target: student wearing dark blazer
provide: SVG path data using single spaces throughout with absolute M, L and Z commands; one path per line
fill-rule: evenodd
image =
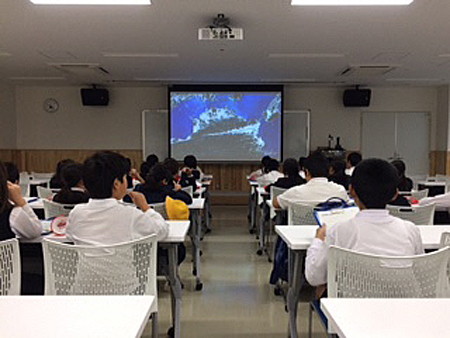
M 286 189 L 306 183 L 306 181 L 300 176 L 299 171 L 299 165 L 297 161 L 293 158 L 287 158 L 283 163 L 283 173 L 286 177 L 279 178 L 276 182 L 265 187 L 266 192 L 270 192 L 270 187 L 272 186 Z

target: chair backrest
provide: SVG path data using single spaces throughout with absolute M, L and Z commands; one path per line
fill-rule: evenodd
M 280 188 L 280 187 L 271 186 L 270 189 L 270 193 L 272 200 L 276 197 L 282 194 L 283 193 L 289 189 Z
M 440 245 L 439 247 L 442 248 L 449 246 L 450 246 L 450 232 L 445 232 L 441 234 Z
M 42 187 L 43 186 L 38 186 L 36 187 L 37 191 L 38 197 L 44 199 L 48 199 L 52 198 L 55 194 L 52 190 L 53 189 Z
M 419 182 L 424 181 L 425 181 L 429 178 L 428 177 L 427 175 L 413 175 L 409 178 L 412 179 L 413 183 L 413 188 L 414 190 L 418 190 L 418 188 Z
M 156 270 L 157 240 L 155 234 L 140 239 L 118 244 L 101 246 L 83 246 L 60 243 L 46 239 L 42 241 L 43 246 L 45 277 L 45 295 L 151 295 L 157 297 Z M 154 305 L 151 312 L 157 311 L 157 305 Z
M 32 179 L 41 180 L 45 180 L 50 181 L 54 174 L 52 173 L 40 173 L 32 172 L 31 175 L 34 178 Z
M 288 212 L 288 225 L 316 225 L 317 221 L 314 216 L 314 205 L 309 205 L 297 203 L 289 205 Z
M 429 205 L 412 207 L 408 207 L 387 205 L 385 209 L 388 209 L 390 214 L 399 218 L 410 221 L 417 225 L 433 225 L 434 214 L 435 210 L 435 204 L 431 204 Z
M 193 197 L 193 186 L 189 185 L 191 186 L 187 186 L 181 189 L 183 191 L 187 193 L 191 196 L 192 199 Z
M 412 199 L 419 200 L 428 196 L 429 189 L 425 189 L 421 190 L 417 190 L 410 192 L 410 195 Z
M 59 216 L 67 216 L 74 207 L 76 205 L 66 204 L 62 204 L 47 200 L 48 199 L 43 199 L 44 212 L 44 216 L 46 220 L 47 219 Z
M 450 246 L 432 253 L 414 256 L 403 257 L 381 256 L 360 253 L 334 246 L 331 246 L 328 252 L 328 297 L 333 298 L 432 298 L 449 297 L 449 280 L 447 276 L 447 267 L 450 257 Z
M 168 220 L 169 219 L 166 208 L 165 202 L 161 203 L 157 203 L 149 205 L 157 212 L 166 220 Z
M 19 243 L 17 239 L 8 239 L 10 240 L 0 241 L 0 296 L 13 295 L 20 295 L 21 291 L 21 265 L 20 258 Z

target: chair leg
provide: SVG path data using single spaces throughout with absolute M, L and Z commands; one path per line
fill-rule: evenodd
M 308 332 L 308 337 L 311 338 L 312 338 L 312 320 L 313 312 L 313 308 L 311 304 L 312 303 L 308 303 L 309 309 L 309 315 Z
M 158 336 L 158 314 L 159 313 L 156 312 L 152 313 L 152 336 L 153 338 L 157 338 Z

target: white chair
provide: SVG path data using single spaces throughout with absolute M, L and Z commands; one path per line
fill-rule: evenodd
M 25 197 L 29 197 L 30 193 L 30 174 L 27 172 L 20 172 L 19 177 L 19 184 L 21 188 L 22 191 L 22 195 Z
M 438 247 L 442 248 L 445 247 L 450 246 L 450 232 L 445 232 L 441 234 L 440 246 Z
M 433 225 L 434 214 L 435 210 L 435 204 L 429 204 L 431 205 L 411 207 L 397 206 L 387 205 L 386 208 L 391 215 L 398 217 L 402 219 L 410 221 L 417 225 Z
M 421 190 L 412 191 L 410 194 L 410 195 L 412 199 L 421 200 L 423 198 L 428 197 L 428 193 L 429 191 L 428 189 L 425 189 Z
M 44 199 L 50 199 L 56 194 L 51 190 L 53 189 L 42 187 L 43 186 L 38 186 L 36 187 L 37 191 L 37 194 L 39 198 Z
M 328 297 L 333 298 L 436 298 L 449 297 L 449 281 L 447 277 L 447 265 L 450 259 L 450 246 L 431 253 L 413 256 L 401 257 L 373 255 L 355 252 L 347 249 L 331 246 L 328 252 Z
M 45 219 L 48 219 L 59 216 L 67 216 L 74 207 L 76 205 L 67 204 L 63 204 L 57 203 L 43 198 L 42 203 L 43 201 L 44 211 L 44 215 Z
M 153 337 L 157 337 L 157 293 L 156 270 L 157 244 L 156 236 L 152 235 L 137 240 L 113 245 L 99 246 L 86 246 L 70 245 L 56 242 L 46 239 L 42 241 L 43 246 L 45 277 L 45 295 L 150 295 L 156 297 L 151 309 L 153 330 Z
M 31 175 L 33 179 L 38 180 L 50 181 L 54 174 L 55 173 L 40 173 L 32 172 Z
M 21 267 L 20 256 L 19 243 L 17 239 L 8 239 L 10 240 L 0 241 L 0 296 L 13 295 L 20 295 L 21 291 Z
M 187 193 L 191 196 L 192 199 L 193 197 L 193 186 L 188 186 L 181 189 L 181 190 Z
M 151 207 L 157 212 L 166 220 L 170 219 L 169 218 L 167 212 L 165 202 L 161 203 L 150 204 Z
M 314 205 L 309 205 L 298 203 L 294 203 L 289 206 L 288 211 L 288 225 L 316 225 L 317 221 L 314 215 Z

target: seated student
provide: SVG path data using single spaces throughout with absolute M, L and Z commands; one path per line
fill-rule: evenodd
M 41 223 L 31 208 L 23 198 L 20 186 L 7 180 L 7 173 L 4 165 L 0 160 L 0 240 L 5 240 L 17 237 L 26 238 L 35 238 L 40 236 L 43 229 Z
M 344 187 L 333 182 L 329 182 L 327 178 L 328 174 L 327 160 L 322 154 L 315 152 L 308 157 L 305 161 L 305 165 L 306 179 L 307 183 L 299 186 L 296 186 L 288 190 L 273 200 L 273 204 L 275 208 L 288 209 L 289 206 L 294 203 L 301 203 L 314 205 L 318 203 L 323 202 L 332 197 L 338 197 L 348 201 L 348 196 Z
M 87 203 L 89 199 L 89 195 L 86 191 L 82 179 L 82 165 L 79 163 L 73 163 L 65 166 L 62 170 L 61 174 L 63 186 L 59 192 L 53 197 L 53 201 L 58 203 L 65 204 L 74 204 Z
M 306 157 L 301 156 L 303 157 L 300 157 L 298 162 L 299 164 L 299 175 L 304 179 L 306 179 L 306 175 L 304 165 L 306 158 Z
M 347 191 L 349 187 L 349 178 L 350 177 L 345 174 L 345 169 L 346 163 L 342 160 L 336 160 L 332 162 L 331 162 L 329 166 L 329 173 L 328 180 L 335 183 L 342 185 Z
M 181 190 L 182 187 L 178 184 L 172 185 L 173 180 L 171 174 L 163 164 L 157 164 L 153 166 L 148 175 L 145 184 L 143 184 L 136 186 L 135 191 L 141 192 L 145 195 L 146 199 L 149 204 L 160 203 L 165 202 L 167 195 L 173 199 L 180 200 L 187 204 L 192 204 L 192 197 L 186 192 Z
M 386 161 L 379 159 L 367 159 L 358 164 L 352 176 L 350 191 L 361 211 L 351 220 L 328 228 L 324 226 L 318 229 L 316 236 L 307 251 L 305 267 L 305 275 L 308 282 L 314 286 L 322 285 L 327 283 L 327 254 L 330 244 L 360 252 L 370 254 L 394 256 L 407 256 L 420 254 L 424 252 L 419 229 L 412 223 L 390 215 L 389 211 L 385 209 L 386 204 L 393 198 L 397 190 L 398 176 L 395 168 Z
M 89 203 L 85 204 L 79 204 L 69 213 L 67 229 L 67 237 L 76 244 L 89 245 L 102 245 L 115 244 L 141 238 L 155 233 L 158 240 L 164 239 L 168 233 L 168 226 L 162 216 L 149 207 L 144 195 L 138 192 L 130 192 L 129 194 L 133 201 L 139 209 L 123 205 L 119 202 L 127 193 L 127 181 L 126 177 L 129 167 L 125 157 L 117 153 L 109 151 L 100 151 L 86 159 L 83 165 L 83 181 L 90 195 Z
M 361 154 L 357 152 L 351 152 L 347 157 L 347 163 L 346 161 L 347 168 L 345 171 L 346 175 L 351 176 L 352 176 L 353 171 L 356 166 L 360 161 L 361 163 L 362 158 Z
M 249 180 L 255 181 L 258 177 L 262 176 L 265 172 L 267 166 L 271 158 L 270 157 L 270 156 L 265 155 L 261 160 L 260 168 L 249 175 Z
M 282 173 L 278 171 L 279 169 L 279 162 L 275 159 L 270 159 L 265 169 L 265 173 L 261 176 L 257 178 L 257 181 L 260 186 L 265 186 L 271 184 L 275 182 L 280 178 L 285 177 Z
M 19 170 L 15 164 L 11 162 L 4 162 L 4 165 L 6 170 L 7 176 L 7 180 L 12 183 L 15 184 L 19 184 L 20 176 Z
M 266 192 L 270 192 L 270 187 L 273 186 L 286 189 L 306 183 L 306 180 L 300 177 L 298 169 L 298 162 L 292 158 L 287 158 L 283 163 L 283 173 L 285 177 L 279 178 L 276 182 L 265 187 Z
M 187 155 L 184 159 L 184 167 L 180 170 L 181 174 L 181 179 L 184 180 L 183 176 L 191 176 L 195 177 L 196 180 L 201 180 L 203 176 L 203 173 L 197 164 L 197 160 L 195 156 L 191 155 Z
M 149 172 L 152 167 L 159 162 L 159 160 L 158 156 L 154 154 L 151 154 L 147 156 L 146 161 L 141 164 L 140 169 L 140 174 L 141 178 L 145 179 Z M 140 182 L 143 183 L 145 182 Z
M 405 175 L 406 167 L 405 163 L 401 160 L 395 160 L 390 163 L 397 169 L 398 173 L 399 179 L 398 191 L 411 191 L 413 187 L 413 181 Z
M 55 175 L 51 178 L 50 183 L 50 188 L 53 189 L 58 189 L 62 188 L 62 181 L 61 174 L 63 167 L 71 163 L 75 163 L 75 161 L 71 159 L 65 159 L 58 162 Z
M 174 188 L 178 183 L 182 187 L 192 186 L 194 193 L 197 189 L 197 186 L 196 179 L 192 173 L 191 174 L 181 175 L 179 171 L 179 166 L 177 161 L 173 158 L 168 158 L 164 160 L 163 164 L 165 167 L 170 173 L 172 177 L 172 181 L 167 183 Z

